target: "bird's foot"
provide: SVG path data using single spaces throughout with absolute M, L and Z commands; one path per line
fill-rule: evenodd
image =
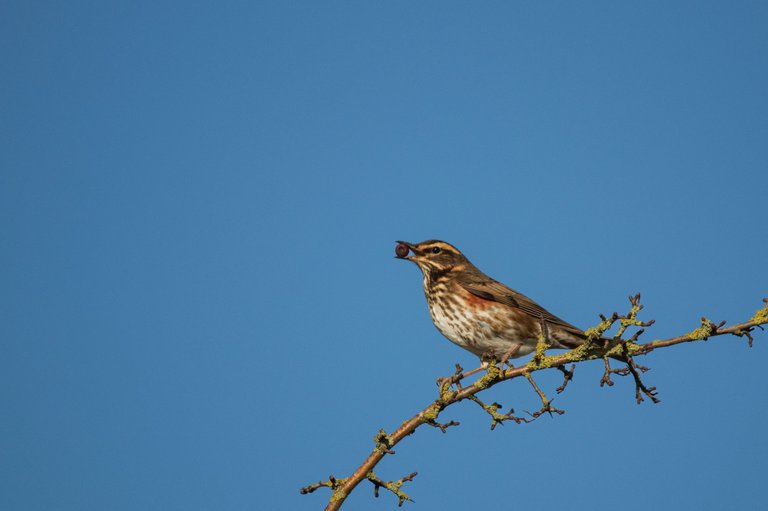
M 503 373 L 505 364 L 509 366 L 510 368 L 514 368 L 514 366 L 509 360 L 515 356 L 519 351 L 522 345 L 515 345 L 503 355 L 500 360 L 500 366 Z

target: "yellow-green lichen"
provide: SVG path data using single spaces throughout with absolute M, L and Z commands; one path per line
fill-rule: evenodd
M 714 333 L 715 329 L 715 325 L 710 321 L 706 318 L 702 317 L 701 322 L 701 326 L 693 331 L 687 334 L 687 337 L 692 340 L 706 340 Z
M 346 499 L 347 495 L 347 493 L 340 490 L 335 490 L 337 491 L 334 491 L 330 499 L 329 498 L 329 502 L 335 502 Z
M 555 360 L 561 357 L 556 356 L 547 356 L 542 353 L 540 355 L 537 350 L 537 352 L 531 359 L 528 363 L 527 367 L 532 370 L 536 370 L 548 368 L 552 367 Z
M 589 342 L 599 339 L 606 331 L 610 329 L 613 323 L 612 319 L 607 318 L 602 321 L 597 326 L 589 328 L 583 332 L 587 338 Z
M 438 416 L 442 408 L 436 402 L 429 407 L 421 414 L 421 418 L 423 422 L 427 422 L 434 421 Z
M 534 357 L 540 359 L 545 356 L 545 352 L 550 346 L 546 341 L 544 335 L 539 335 L 537 341 L 536 349 L 535 352 Z
M 458 393 L 450 388 L 452 384 L 451 378 L 446 378 L 441 381 L 440 386 L 440 399 L 446 402 L 451 401 L 456 395 Z
M 589 328 L 583 332 L 588 339 L 596 339 L 600 337 L 608 328 L 601 328 L 602 324 L 594 327 Z
M 415 473 L 410 476 L 404 478 L 397 481 L 383 481 L 371 470 L 366 474 L 366 478 L 374 484 L 376 489 L 376 496 L 378 496 L 378 488 L 382 486 L 397 496 L 399 500 L 399 507 L 405 501 L 412 501 L 409 495 L 408 495 L 400 489 L 406 481 L 411 480 L 416 475 Z
M 447 388 L 445 389 L 441 388 L 440 397 L 440 399 L 447 402 L 452 400 L 457 395 L 457 391 Z
M 600 358 L 602 357 L 601 350 L 594 346 L 590 342 L 586 342 L 561 356 L 565 357 L 566 362 L 578 362 Z
M 489 363 L 485 375 L 473 384 L 481 390 L 487 388 L 494 382 L 500 378 L 501 369 L 493 363 Z
M 607 351 L 604 354 L 601 358 L 610 357 L 620 357 L 626 355 L 632 356 L 640 350 L 640 346 L 634 343 L 630 342 L 622 342 L 617 344 Z
M 756 325 L 768 323 L 768 304 L 761 309 L 759 309 L 751 319 L 750 321 L 754 322 Z
M 538 337 L 535 353 L 526 366 L 533 370 L 551 367 L 551 358 L 546 356 L 546 351 L 551 346 L 547 343 L 544 335 L 540 334 Z
M 411 500 L 409 496 L 404 492 L 399 489 L 403 484 L 403 482 L 395 482 L 397 483 L 389 482 L 384 485 L 387 489 L 394 493 L 400 498 L 404 500 Z
M 376 450 L 383 453 L 387 453 L 393 444 L 391 439 L 388 435 L 384 429 L 380 429 L 374 437 L 375 447 Z
M 620 320 L 620 326 L 617 332 L 614 336 L 616 340 L 620 339 L 628 327 L 633 326 L 643 326 L 643 322 L 635 318 L 641 307 L 633 306 L 631 311 L 628 317 Z

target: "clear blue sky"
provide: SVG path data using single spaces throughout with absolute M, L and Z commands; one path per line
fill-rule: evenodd
M 768 294 L 766 219 L 768 176 L 768 13 L 765 2 L 7 2 L 0 5 L 0 508 L 11 510 L 185 510 L 321 509 L 329 494 L 299 495 L 298 488 L 332 474 L 344 477 L 369 453 L 378 428 L 393 429 L 435 397 L 434 378 L 476 360 L 442 338 L 429 319 L 416 267 L 393 259 L 394 240 L 444 239 L 457 245 L 483 270 L 585 329 L 599 314 L 625 310 L 628 294 L 642 291 L 648 317 L 657 319 L 648 339 L 694 330 L 701 315 L 734 321 L 749 318 Z M 644 359 L 663 403 L 635 406 L 630 381 L 599 389 L 600 363 L 581 367 L 568 391 L 554 401 L 567 415 L 489 431 L 489 420 L 470 402 L 444 414 L 463 423 L 448 434 L 421 429 L 376 469 L 386 479 L 420 471 L 408 490 L 417 502 L 409 509 L 465 510 L 490 502 L 540 509 L 757 509 L 763 505 L 767 453 L 768 335 L 762 333 L 751 351 L 735 337 L 676 348 Z M 523 381 L 495 388 L 490 397 L 519 410 L 536 409 L 536 397 Z M 396 499 L 361 486 L 347 504 L 350 509 L 393 509 Z M 550 392 L 560 381 L 554 374 L 539 381 Z

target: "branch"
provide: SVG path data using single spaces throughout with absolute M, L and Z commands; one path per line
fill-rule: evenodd
M 401 507 L 405 501 L 414 501 L 408 495 L 400 490 L 400 489 L 405 482 L 410 481 L 417 476 L 417 472 L 414 472 L 394 482 L 390 481 L 386 482 L 381 480 L 372 470 L 365 477 L 374 484 L 374 497 L 378 498 L 379 494 L 379 488 L 384 488 L 398 497 L 398 507 Z
M 394 454 L 392 448 L 423 425 L 439 428 L 445 434 L 448 427 L 460 425 L 456 420 L 441 424 L 436 420 L 444 409 L 464 400 L 471 400 L 483 408 L 492 418 L 491 428 L 510 420 L 518 424 L 531 422 L 545 413 L 565 413 L 551 406 L 551 402 L 531 377 L 532 373 L 554 368 L 564 372 L 564 382 L 556 391 L 561 393 L 572 378 L 576 364 L 599 359 L 604 361 L 605 369 L 599 385 L 613 386 L 610 375 L 632 376 L 635 383 L 635 399 L 639 405 L 645 397 L 658 404 L 656 388 L 645 386 L 640 375 L 649 369 L 636 363 L 634 359 L 660 349 L 691 342 L 703 341 L 715 336 L 730 335 L 747 338 L 750 348 L 753 342 L 752 332 L 768 322 L 768 298 L 764 299 L 765 304 L 747 321 L 728 327 L 722 322 L 716 324 L 702 317 L 700 326 L 689 333 L 661 340 L 656 340 L 643 344 L 637 342 L 640 336 L 654 321 L 641 321 L 636 318 L 643 307 L 638 294 L 629 298 L 631 306 L 629 313 L 623 316 L 616 313 L 609 317 L 600 315 L 601 323 L 585 331 L 587 339 L 583 345 L 562 354 L 547 356 L 545 334 L 540 337 L 536 352 L 528 364 L 510 370 L 497 366 L 494 360 L 485 369 L 485 373 L 469 386 L 463 387 L 460 381 L 484 369 L 480 368 L 465 372 L 457 363 L 455 373 L 448 377 L 438 379 L 439 397 L 390 434 L 381 429 L 374 438 L 374 449 L 352 475 L 343 479 L 330 478 L 300 489 L 301 494 L 311 493 L 322 487 L 331 488 L 332 494 L 325 509 L 329 511 L 338 510 L 360 482 L 367 479 L 373 483 L 376 497 L 379 488 L 384 487 L 398 497 L 398 506 L 411 498 L 399 489 L 402 485 L 416 476 L 415 472 L 394 482 L 384 482 L 372 471 L 386 455 Z M 512 410 L 506 414 L 498 413 L 501 405 L 497 403 L 486 405 L 475 395 L 501 382 L 521 377 L 526 378 L 542 401 L 542 408 L 531 415 L 532 419 L 515 417 Z M 629 339 L 621 338 L 629 327 L 641 327 Z M 615 335 L 609 338 L 603 337 L 618 321 L 619 327 Z M 622 369 L 612 369 L 609 358 L 626 365 Z
M 531 420 L 529 419 L 513 416 L 514 410 L 512 409 L 506 414 L 501 414 L 497 412 L 503 406 L 497 402 L 487 405 L 477 397 L 474 394 L 466 398 L 476 403 L 491 416 L 491 424 L 490 429 L 494 431 L 496 425 L 505 423 L 503 421 L 512 420 L 517 424 L 531 422 Z

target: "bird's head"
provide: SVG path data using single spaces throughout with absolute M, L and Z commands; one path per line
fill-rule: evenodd
M 396 252 L 396 257 L 400 259 L 408 260 L 415 263 L 421 269 L 425 276 L 436 273 L 441 274 L 464 269 L 471 264 L 461 252 L 450 244 L 439 240 L 427 240 L 417 244 L 401 241 L 397 241 Z

